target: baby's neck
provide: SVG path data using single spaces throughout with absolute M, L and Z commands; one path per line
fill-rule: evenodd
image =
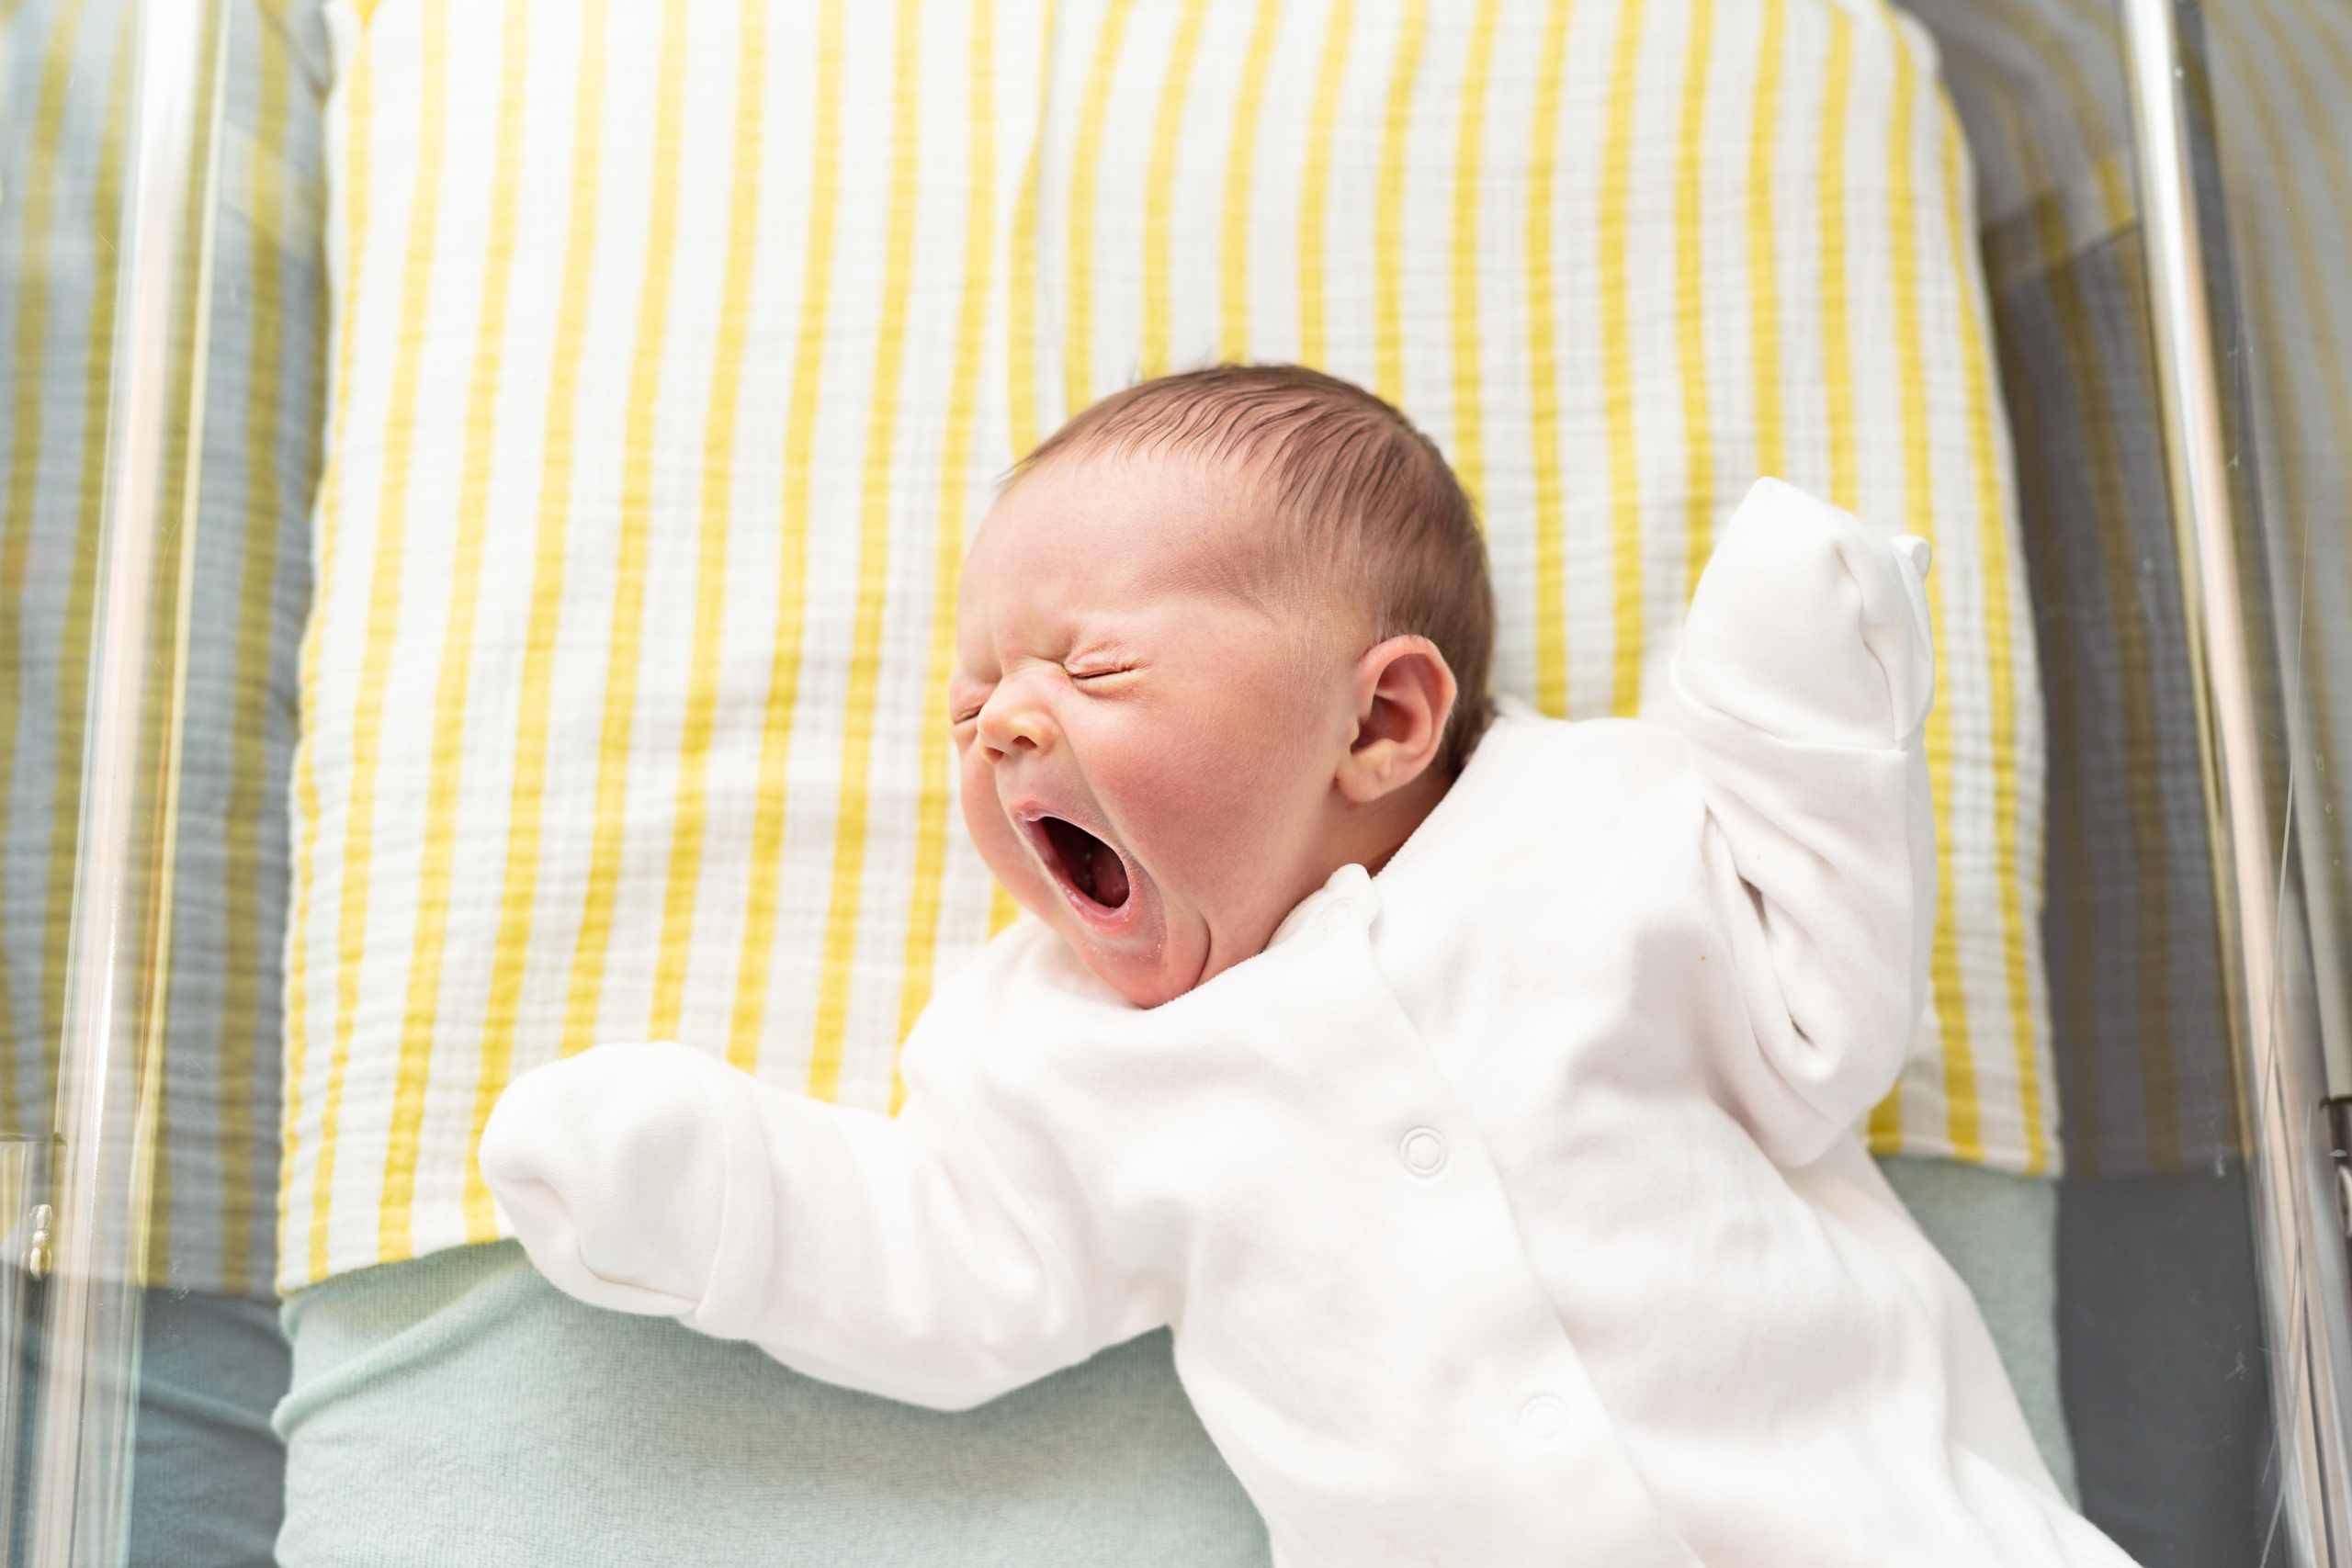
M 1367 806 L 1343 805 L 1334 826 L 1325 875 L 1345 864 L 1359 863 L 1376 875 L 1444 797 L 1455 781 L 1439 769 L 1431 768 L 1409 784 Z

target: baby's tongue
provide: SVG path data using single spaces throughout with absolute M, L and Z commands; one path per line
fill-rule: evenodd
M 1092 847 L 1090 867 L 1092 897 L 1105 908 L 1115 909 L 1124 905 L 1129 895 L 1129 885 L 1124 863 L 1111 848 L 1098 840 Z

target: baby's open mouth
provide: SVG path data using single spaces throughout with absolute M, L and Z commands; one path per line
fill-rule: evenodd
M 1128 874 L 1122 859 L 1108 844 L 1073 823 L 1049 816 L 1036 819 L 1056 866 L 1066 882 L 1085 898 L 1107 910 L 1117 910 L 1126 904 L 1130 892 Z

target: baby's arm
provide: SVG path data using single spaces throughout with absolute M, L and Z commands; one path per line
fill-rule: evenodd
M 783 1093 L 708 1055 L 672 1043 L 605 1046 L 525 1075 L 504 1092 L 486 1127 L 480 1156 L 484 1176 L 535 1264 L 559 1287 L 593 1305 L 672 1316 L 715 1337 L 751 1339 L 794 1368 L 831 1382 L 940 1408 L 965 1408 L 1083 1358 L 1093 1349 L 1078 1277 L 1004 1188 L 989 1158 L 941 1111 L 917 1096 L 896 1120 Z
M 1853 517 L 1775 479 L 1760 480 L 1730 520 L 1692 600 L 1683 642 L 1672 662 L 1670 719 L 1695 745 L 1711 816 L 1707 857 L 1758 1048 L 1718 1065 L 1741 1112 L 1767 1151 L 1785 1165 L 1806 1163 L 1891 1088 L 1925 1002 L 1928 950 L 1935 908 L 1935 841 L 1920 732 L 1933 695 L 1934 666 L 1923 580 L 1928 554 L 1925 540 L 1883 538 Z

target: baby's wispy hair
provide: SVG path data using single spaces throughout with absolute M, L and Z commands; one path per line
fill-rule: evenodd
M 1118 455 L 1180 457 L 1236 477 L 1267 502 L 1269 521 L 1288 536 L 1272 538 L 1270 558 L 1306 572 L 1336 572 L 1346 592 L 1366 609 L 1375 641 L 1404 634 L 1428 637 L 1443 656 L 1460 687 L 1439 763 L 1448 775 L 1458 773 L 1492 717 L 1487 688 L 1494 640 L 1494 606 L 1483 536 L 1469 499 L 1439 448 L 1390 403 L 1350 382 L 1296 365 L 1230 365 L 1155 378 L 1111 394 L 1077 415 L 1020 461 L 1013 481 L 1045 465 L 1080 456 Z

